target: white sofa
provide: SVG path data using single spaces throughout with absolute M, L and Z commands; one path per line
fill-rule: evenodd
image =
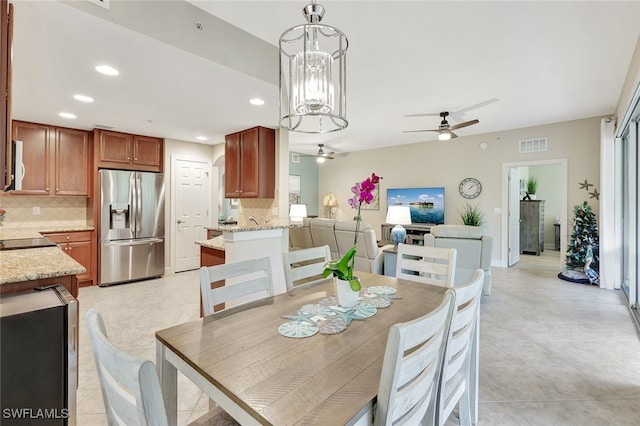
M 480 227 L 460 225 L 438 225 L 430 227 L 430 233 L 424 235 L 424 244 L 427 246 L 449 248 L 455 248 L 457 252 L 455 275 L 454 280 L 454 284 L 462 284 L 470 281 L 476 269 L 483 269 L 485 272 L 482 295 L 491 295 L 491 271 L 492 237 L 483 234 L 483 229 Z
M 332 259 L 340 259 L 354 244 L 356 221 L 338 221 L 334 219 L 312 218 L 305 218 L 301 226 L 293 226 L 289 228 L 290 250 L 329 245 Z M 361 223 L 358 232 L 356 256 L 354 262 L 354 270 L 383 274 L 383 263 L 384 259 L 383 250 L 391 246 L 378 247 L 375 232 L 369 224 Z

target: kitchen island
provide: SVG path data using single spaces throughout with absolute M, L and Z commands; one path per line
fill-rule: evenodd
M 270 256 L 274 290 L 274 294 L 286 293 L 286 289 L 282 259 L 282 253 L 289 251 L 288 230 L 290 226 L 287 222 L 286 224 L 246 225 L 222 225 L 205 228 L 211 231 L 222 232 L 222 235 L 205 241 L 195 242 L 201 246 L 201 260 L 202 266 L 213 266 L 202 263 L 212 256 L 216 256 L 219 263 L 227 263 L 266 256 Z M 220 253 L 224 253 L 222 258 L 223 262 L 220 262 Z

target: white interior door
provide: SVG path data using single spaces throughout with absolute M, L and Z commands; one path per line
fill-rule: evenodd
M 508 266 L 512 266 L 519 261 L 520 247 L 520 174 L 516 168 L 509 168 L 509 190 L 508 195 L 509 199 L 508 203 L 509 207 L 508 216 L 508 243 Z
M 175 273 L 200 268 L 200 246 L 194 243 L 199 240 L 205 240 L 207 233 L 205 227 L 211 224 L 211 196 L 212 188 L 211 163 L 195 160 L 175 159 L 174 163 L 175 189 L 172 197 L 175 208 L 174 222 L 175 230 L 174 256 L 175 262 Z

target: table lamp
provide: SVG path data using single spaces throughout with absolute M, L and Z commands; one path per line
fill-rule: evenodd
M 302 223 L 304 217 L 307 217 L 307 208 L 306 204 L 292 204 L 290 207 L 289 217 L 292 222 Z
M 391 238 L 396 248 L 399 243 L 404 243 L 407 235 L 406 230 L 401 226 L 403 225 L 412 223 L 411 218 L 410 207 L 401 205 L 388 206 L 386 221 L 387 223 L 397 225 L 391 229 Z

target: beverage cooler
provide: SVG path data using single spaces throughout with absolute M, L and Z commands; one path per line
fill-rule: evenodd
M 63 286 L 51 286 L 47 288 L 3 295 L 0 298 L 0 422 L 3 426 L 18 425 L 76 425 L 77 364 L 78 360 L 77 351 L 78 303 Z

